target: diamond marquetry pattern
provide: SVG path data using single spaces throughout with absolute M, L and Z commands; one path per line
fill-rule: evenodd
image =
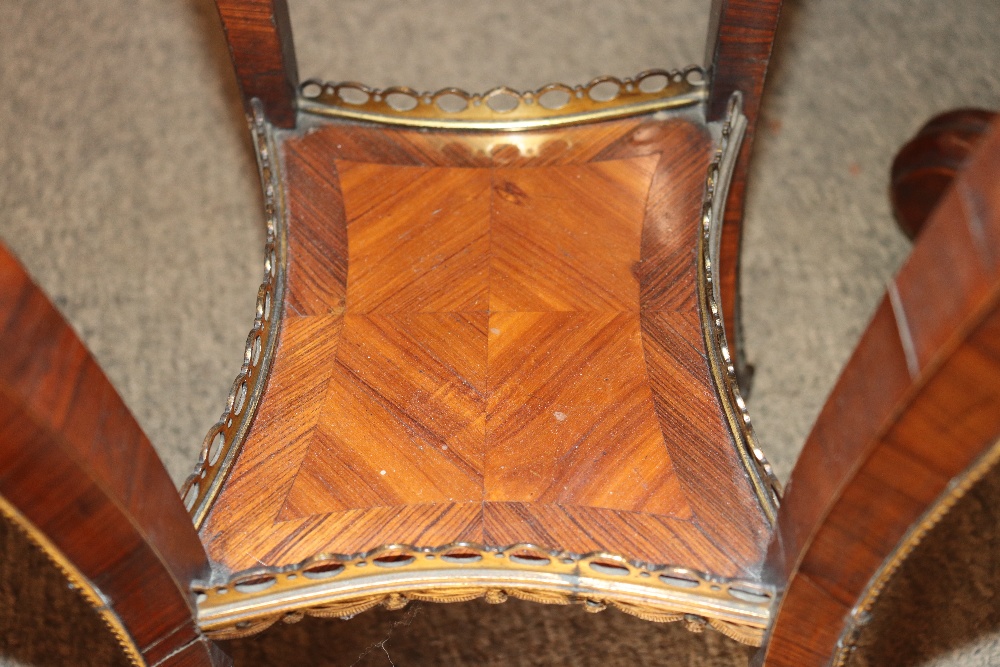
M 292 563 L 321 552 L 355 553 L 398 542 L 426 547 L 464 541 L 497 546 L 529 541 L 544 548 L 583 552 L 602 550 L 656 563 L 684 565 L 728 576 L 740 575 L 759 560 L 765 524 L 735 452 L 709 375 L 697 306 L 696 276 L 698 215 L 711 145 L 707 132 L 689 121 L 619 121 L 563 132 L 549 145 L 535 134 L 532 151 L 519 149 L 516 136 L 484 150 L 481 137 L 411 131 L 349 132 L 335 125 L 285 141 L 283 165 L 289 189 L 288 274 L 282 329 L 271 378 L 247 441 L 205 526 L 212 557 L 234 569 Z M 270 481 L 264 486 L 252 476 L 266 470 Z

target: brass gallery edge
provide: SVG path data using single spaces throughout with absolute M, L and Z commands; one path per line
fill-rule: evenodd
M 255 99 L 254 113 L 250 123 L 265 201 L 266 231 L 264 277 L 258 293 L 254 323 L 247 339 L 242 367 L 234 382 L 221 418 L 209 431 L 204 440 L 199 458 L 194 471 L 181 488 L 181 494 L 197 530 L 201 526 L 230 469 L 245 438 L 257 409 L 266 383 L 278 336 L 284 289 L 284 276 L 286 263 L 285 210 L 278 163 L 271 129 L 265 120 L 260 106 Z
M 748 410 L 739 390 L 735 368 L 728 347 L 720 302 L 717 294 L 720 238 L 723 218 L 730 179 L 747 121 L 741 112 L 741 95 L 735 92 L 730 100 L 726 118 L 720 127 L 719 148 L 709 167 L 701 216 L 702 232 L 699 237 L 698 252 L 698 272 L 699 306 L 702 317 L 702 327 L 712 376 L 739 454 L 761 506 L 771 523 L 775 522 L 777 506 L 780 500 L 781 487 L 761 448 L 757 444 Z
M 550 604 L 582 603 L 588 611 L 599 612 L 610 606 L 654 623 L 679 621 L 696 633 L 708 626 L 740 642 L 759 646 L 768 620 L 773 592 L 757 583 L 720 578 L 679 567 L 650 566 L 605 553 L 582 555 L 549 551 L 527 544 L 498 548 L 469 544 L 458 544 L 434 548 L 418 548 L 397 544 L 355 556 L 320 554 L 295 565 L 279 568 L 263 568 L 236 574 L 223 584 L 196 586 L 199 625 L 208 637 L 230 639 L 258 633 L 280 620 L 293 623 L 306 615 L 325 617 L 349 617 L 380 604 L 391 609 L 401 608 L 410 601 L 459 602 L 483 597 L 490 603 L 501 603 L 509 597 Z
M 631 78 L 599 77 L 584 85 L 549 84 L 534 91 L 521 92 L 502 86 L 481 94 L 472 94 L 457 88 L 447 88 L 433 92 L 422 92 L 406 87 L 376 89 L 357 82 L 326 83 L 312 79 L 301 84 L 298 102 L 300 110 L 309 114 L 412 127 L 466 130 L 512 131 L 547 128 L 617 118 L 694 105 L 704 100 L 707 88 L 705 72 L 699 67 L 691 66 L 681 71 L 647 70 Z

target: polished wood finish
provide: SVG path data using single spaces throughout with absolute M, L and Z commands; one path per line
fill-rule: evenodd
M 270 122 L 279 127 L 290 128 L 295 126 L 297 89 L 299 82 L 287 0 L 217 0 L 217 5 L 246 110 L 250 112 L 251 99 L 260 99 L 265 115 Z
M 727 336 L 736 361 L 737 371 L 745 390 L 749 389 L 749 369 L 742 355 L 742 336 L 739 323 L 739 255 L 748 168 L 765 80 L 782 0 L 712 0 L 705 62 L 710 78 L 708 109 L 709 121 L 724 117 L 730 96 L 738 90 L 742 96 L 743 112 L 748 120 L 744 141 L 734 172 L 727 202 L 721 245 L 720 290 Z M 250 99 L 260 98 L 269 121 L 280 127 L 294 127 L 296 90 L 299 82 L 286 0 L 218 0 L 217 3 L 245 103 L 249 110 Z
M 132 642 L 150 664 L 175 665 L 226 664 L 217 649 L 203 639 L 194 621 L 190 581 L 208 575 L 209 562 L 168 475 L 142 431 L 82 343 L 9 252 L 0 245 L 0 423 L 0 496 L 31 525 L 21 527 L 44 535 L 107 601 L 109 610 L 127 627 Z
M 729 348 L 734 357 L 738 378 L 744 391 L 749 391 L 751 370 L 742 351 L 742 333 L 740 327 L 740 251 L 749 167 L 766 76 L 781 9 L 781 0 L 713 0 L 709 26 L 705 61 L 709 74 L 708 120 L 724 118 L 731 95 L 738 91 L 742 99 L 742 110 L 747 119 L 747 127 L 733 173 L 726 205 L 720 245 L 720 296 Z
M 998 117 L 996 113 L 979 109 L 959 109 L 935 116 L 899 151 L 892 165 L 890 193 L 893 212 L 900 227 L 911 239 L 916 237 L 957 173 L 963 168 L 981 139 L 986 133 L 992 120 Z
M 288 271 L 283 320 L 274 366 L 248 439 L 201 532 L 212 559 L 229 570 L 288 565 L 323 552 L 356 553 L 395 543 L 429 547 L 464 541 L 499 547 L 527 541 L 547 549 L 586 553 L 601 550 L 652 563 L 681 565 L 727 577 L 751 577 L 760 564 L 769 527 L 738 456 L 710 375 L 700 324 L 696 277 L 701 205 L 713 143 L 704 125 L 681 116 L 668 120 L 629 119 L 552 132 L 516 134 L 462 134 L 327 123 L 287 139 L 281 148 L 289 212 Z
M 277 352 L 257 416 L 200 534 L 217 574 L 290 566 L 321 553 L 359 554 L 389 544 L 436 547 L 462 541 L 498 547 L 528 542 L 552 551 L 609 552 L 647 563 L 685 566 L 709 576 L 763 581 L 781 589 L 777 617 L 757 661 L 771 665 L 826 665 L 860 595 L 914 523 L 1000 435 L 1000 124 L 940 203 L 909 262 L 895 279 L 809 437 L 772 532 L 741 462 L 711 372 L 699 308 L 698 249 L 706 174 L 716 146 L 696 114 L 681 113 L 518 134 L 421 131 L 309 119 L 308 128 L 278 137 L 288 216 L 286 280 Z M 76 337 L 11 257 L 0 253 L 0 333 L 10 354 L 0 359 L 0 492 L 106 596 L 149 662 L 158 665 L 222 664 L 227 659 L 196 629 L 189 584 L 208 575 L 206 555 L 149 443 Z M 777 0 L 716 0 L 711 23 L 708 118 L 717 121 L 736 90 L 749 121 L 725 209 L 719 286 L 731 349 L 739 346 L 738 259 L 748 162 L 780 5 Z M 247 107 L 257 98 L 271 124 L 293 129 L 297 78 L 284 0 L 218 2 Z M 905 191 L 929 162 L 911 149 L 896 178 L 901 208 L 928 209 Z M 932 130 L 971 136 L 953 115 Z
M 949 484 L 1000 439 L 1000 162 L 1000 123 L 995 123 L 966 170 L 959 175 L 922 232 L 914 252 L 894 281 L 819 417 L 796 466 L 781 507 L 775 539 L 769 551 L 767 577 L 785 589 L 766 647 L 759 657 L 769 666 L 827 665 L 851 611 L 875 573 L 894 552 L 909 528 L 949 488 Z

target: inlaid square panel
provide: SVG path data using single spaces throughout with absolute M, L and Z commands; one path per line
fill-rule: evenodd
M 214 559 L 232 569 L 295 563 L 318 553 L 358 553 L 389 544 L 436 546 L 463 541 L 499 546 L 528 541 L 555 550 L 606 551 L 650 562 L 682 565 L 729 576 L 748 571 L 762 554 L 766 524 L 735 449 L 708 366 L 698 307 L 697 254 L 701 200 L 713 143 L 705 131 L 685 119 L 666 121 L 627 120 L 562 131 L 549 143 L 546 134 L 495 136 L 331 125 L 283 140 L 284 168 L 288 191 L 288 276 L 284 317 L 273 369 L 250 433 L 201 532 Z

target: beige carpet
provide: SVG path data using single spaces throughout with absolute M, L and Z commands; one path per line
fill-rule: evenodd
M 235 89 L 211 3 L 206 0 L 5 0 L 0 6 L 0 237 L 18 254 L 88 343 L 149 434 L 174 478 L 180 481 L 194 462 L 203 433 L 220 413 L 249 328 L 261 265 L 260 199 Z M 892 272 L 909 248 L 891 222 L 884 193 L 892 154 L 931 114 L 956 106 L 1000 107 L 1000 4 L 994 0 L 845 0 L 826 2 L 787 1 L 758 144 L 744 258 L 745 323 L 749 353 L 758 370 L 751 405 L 758 433 L 780 476 L 787 479 L 801 441 Z M 429 88 L 455 85 L 480 91 L 501 83 L 523 88 L 700 61 L 705 27 L 704 0 L 502 3 L 435 0 L 408 4 L 378 0 L 291 0 L 302 75 Z M 511 604 L 420 605 L 402 612 L 372 612 L 347 622 L 307 620 L 228 647 L 243 665 L 745 665 L 745 650 L 715 634 L 695 635 L 610 612 Z M 1000 665 L 998 475 L 992 475 L 921 549 L 876 615 L 865 659 L 870 665 Z M 113 648 L 101 627 L 16 535 L 4 529 L 0 543 L 0 665 L 110 665 Z

